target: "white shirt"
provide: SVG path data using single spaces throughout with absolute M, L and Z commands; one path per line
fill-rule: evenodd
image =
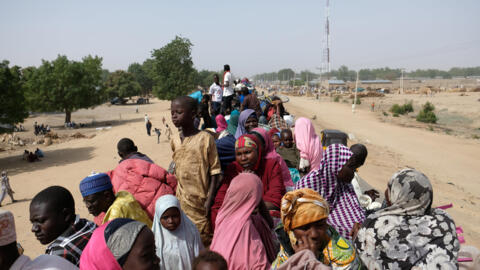
M 214 83 L 210 86 L 209 93 L 211 96 L 212 94 L 212 101 L 215 102 L 221 102 L 222 100 L 223 91 L 220 85 Z
M 149 120 L 149 119 L 148 115 L 145 115 L 145 122 L 146 124 Z
M 32 261 L 30 258 L 24 255 L 20 255 L 11 267 L 10 270 L 78 270 L 78 268 L 74 265 L 68 261 L 58 256 L 50 255 L 41 255 Z
M 225 84 L 227 82 L 229 82 L 229 86 L 227 88 L 225 85 L 223 91 L 223 96 L 229 96 L 234 94 L 233 83 L 233 76 L 229 70 L 224 76 L 224 86 Z

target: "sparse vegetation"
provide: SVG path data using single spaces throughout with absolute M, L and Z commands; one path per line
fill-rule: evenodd
M 471 136 L 473 137 L 471 138 L 476 139 L 480 139 L 480 136 L 476 134 L 475 134 Z
M 428 102 L 423 105 L 423 108 L 419 113 L 416 118 L 417 121 L 427 123 L 436 123 L 438 119 L 437 118 L 434 112 L 435 108 L 433 104 L 429 102 Z
M 390 108 L 390 112 L 394 113 L 395 114 L 402 115 L 407 114 L 414 111 L 413 108 L 413 103 L 411 100 L 403 105 L 395 104 Z
M 383 115 L 385 116 L 389 116 L 389 114 L 387 112 L 383 111 Z
M 341 96 L 338 95 L 334 96 L 333 102 L 334 101 L 335 102 L 339 102 L 340 101 L 340 97 Z
M 393 117 L 399 117 L 399 114 L 397 113 L 395 113 L 394 112 Z
M 361 104 L 361 99 L 357 97 L 356 104 L 359 105 Z M 352 104 L 354 104 L 354 100 L 356 99 L 352 99 Z

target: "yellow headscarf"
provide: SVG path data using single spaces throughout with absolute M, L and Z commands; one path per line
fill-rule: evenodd
M 283 197 L 281 203 L 281 216 L 284 228 L 287 233 L 298 227 L 327 218 L 329 214 L 329 206 L 326 200 L 318 193 L 311 189 L 307 188 L 287 192 Z

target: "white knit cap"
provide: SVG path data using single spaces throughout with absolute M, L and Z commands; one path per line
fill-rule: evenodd
M 12 243 L 16 241 L 16 235 L 14 218 L 13 214 L 9 211 L 4 210 L 0 210 L 0 246 L 4 246 Z

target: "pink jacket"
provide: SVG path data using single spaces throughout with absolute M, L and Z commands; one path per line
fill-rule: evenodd
M 153 221 L 155 212 L 155 205 L 156 201 L 160 196 L 168 194 L 175 194 L 177 183 L 176 176 L 168 174 L 168 172 L 159 166 L 140 159 L 126 159 L 119 164 L 115 169 L 107 173 L 111 178 L 114 191 L 116 193 L 121 190 L 125 190 L 131 193 Z

